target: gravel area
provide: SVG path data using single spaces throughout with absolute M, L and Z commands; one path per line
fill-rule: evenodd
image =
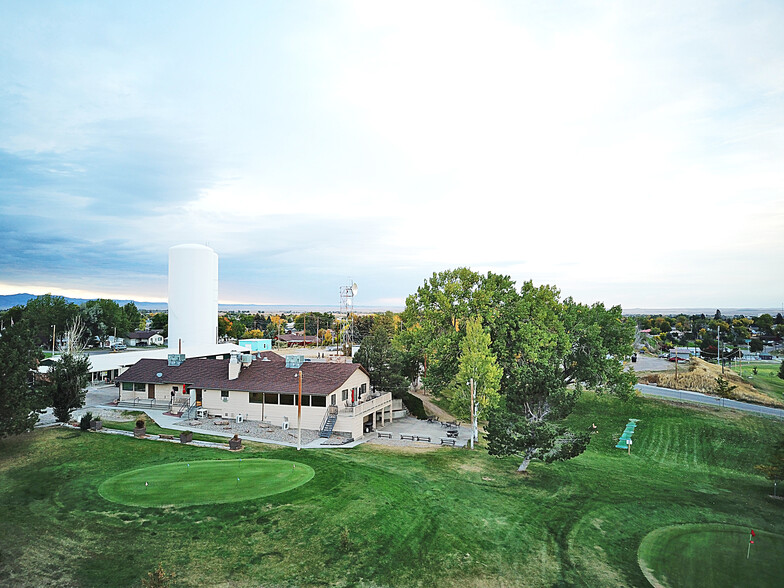
M 230 420 L 215 418 L 184 421 L 180 425 L 195 431 L 210 433 L 217 432 L 224 434 L 237 434 L 242 438 L 253 438 L 286 443 L 297 443 L 297 428 L 284 430 L 280 427 L 263 422 L 255 421 L 247 421 L 240 423 Z M 319 433 L 315 430 L 302 429 L 302 445 L 306 445 L 319 438 Z M 333 439 L 338 438 L 337 434 L 333 435 Z

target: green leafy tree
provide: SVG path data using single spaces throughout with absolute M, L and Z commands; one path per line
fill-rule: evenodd
M 122 310 L 125 316 L 127 323 L 127 330 L 132 331 L 145 328 L 144 327 L 145 322 L 140 312 L 134 302 L 129 302 L 122 307 Z
M 764 313 L 754 319 L 754 324 L 763 331 L 764 334 L 771 335 L 775 319 L 768 313 Z
M 353 359 L 353 363 L 358 363 L 365 367 L 370 375 L 371 385 L 374 391 L 379 390 L 392 393 L 399 397 L 408 390 L 408 382 L 403 373 L 403 358 L 401 352 L 393 344 L 391 334 L 383 323 L 377 323 L 370 332 L 363 340 Z
M 571 413 L 579 396 L 579 391 L 565 387 L 557 366 L 544 364 L 526 364 L 524 376 L 520 378 L 520 387 L 506 395 L 504 405 L 490 411 L 487 427 L 488 451 L 491 455 L 503 456 L 516 455 L 522 459 L 517 472 L 526 472 L 531 460 L 538 459 L 548 463 L 572 458 L 581 454 L 586 448 L 590 439 L 589 433 L 570 430 L 560 422 Z
M 450 409 L 452 413 L 463 419 L 469 418 L 471 413 L 471 395 L 468 383 L 472 379 L 474 383 L 476 419 L 489 408 L 497 406 L 500 400 L 500 383 L 503 371 L 497 363 L 495 355 L 491 349 L 491 336 L 483 329 L 480 317 L 466 321 L 466 333 L 460 344 L 460 356 L 457 376 L 445 393 L 450 403 Z
M 237 339 L 244 337 L 247 330 L 247 326 L 240 320 L 233 320 L 231 328 L 229 334 L 232 338 Z
M 98 299 L 85 302 L 81 307 L 81 315 L 87 336 L 98 338 L 103 344 L 109 336 L 115 334 L 119 337 L 127 336 L 131 325 L 125 312 L 115 301 L 108 299 Z
M 228 336 L 232 326 L 232 322 L 224 316 L 218 316 L 218 335 L 222 338 Z
M 18 321 L 12 326 L 6 326 L 0 335 L 0 437 L 19 434 L 32 429 L 38 419 L 38 413 L 47 407 L 46 397 L 34 383 L 33 374 L 42 356 L 34 341 L 32 334 L 24 321 Z
M 763 343 L 760 339 L 756 338 L 752 338 L 749 344 L 749 348 L 751 352 L 760 352 L 762 351 L 764 347 Z
M 84 355 L 76 355 L 69 353 L 65 353 L 53 365 L 48 374 L 49 383 L 48 387 L 50 403 L 53 408 L 54 415 L 58 421 L 64 423 L 69 421 L 74 410 L 83 406 L 85 398 L 90 366 L 89 358 Z
M 63 297 L 46 294 L 29 300 L 24 308 L 23 319 L 28 323 L 30 331 L 36 344 L 48 347 L 53 346 L 52 336 L 59 338 L 58 334 L 63 332 L 67 326 L 79 313 L 79 308 L 76 304 L 70 303 Z

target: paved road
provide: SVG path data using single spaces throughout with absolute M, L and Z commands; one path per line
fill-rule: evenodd
M 644 395 L 698 403 L 714 406 L 739 410 L 784 418 L 784 409 L 773 408 L 727 399 L 714 397 L 696 392 L 677 390 L 641 384 L 639 384 L 635 386 Z

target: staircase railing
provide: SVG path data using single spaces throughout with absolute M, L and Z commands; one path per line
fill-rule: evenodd
M 335 405 L 330 405 L 326 412 L 319 428 L 320 436 L 324 436 L 324 435 L 329 427 L 329 436 L 331 433 L 338 416 L 338 407 Z

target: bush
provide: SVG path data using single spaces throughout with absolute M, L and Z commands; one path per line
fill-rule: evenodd
M 137 429 L 145 428 L 146 424 L 146 421 L 143 419 L 141 418 L 136 421 L 135 425 Z
M 92 418 L 92 412 L 87 412 L 81 417 L 79 425 L 81 431 L 86 431 L 90 429 L 90 425 Z
M 406 391 L 402 398 L 404 405 L 412 415 L 421 420 L 427 419 L 427 415 L 422 400 Z

